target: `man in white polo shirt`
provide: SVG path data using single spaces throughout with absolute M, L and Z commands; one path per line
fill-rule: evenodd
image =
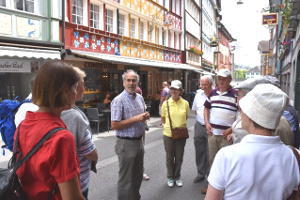
M 207 98 L 212 90 L 213 78 L 209 75 L 205 75 L 201 77 L 201 83 L 202 89 L 198 90 L 198 91 L 194 99 L 192 110 L 194 110 L 197 116 L 197 119 L 194 128 L 195 135 L 194 137 L 194 141 L 196 160 L 197 172 L 197 176 L 194 180 L 194 183 L 197 183 L 205 179 L 206 176 L 208 176 L 209 170 L 209 164 L 208 141 L 208 137 L 205 125 L 203 112 L 204 108 L 204 104 Z

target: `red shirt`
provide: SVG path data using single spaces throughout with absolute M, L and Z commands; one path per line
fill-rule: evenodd
M 59 189 L 56 184 L 65 182 L 79 175 L 80 171 L 80 167 L 79 162 L 75 148 L 75 140 L 73 135 L 67 130 L 61 130 L 52 135 L 35 154 L 22 165 L 17 171 L 18 176 L 21 181 L 23 188 L 29 199 L 34 200 L 48 199 L 49 194 L 53 189 L 56 186 L 56 191 L 53 199 L 61 199 L 61 195 Z M 34 113 L 32 112 L 27 112 L 25 120 L 21 124 L 18 149 L 22 152 L 24 156 L 28 153 L 47 132 L 54 128 L 59 127 L 67 128 L 63 122 L 59 117 L 49 113 L 39 112 Z M 17 131 L 16 130 L 14 139 L 16 139 Z

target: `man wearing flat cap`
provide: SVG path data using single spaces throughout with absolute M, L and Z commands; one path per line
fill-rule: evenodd
M 217 88 L 211 91 L 204 105 L 204 114 L 205 124 L 208 136 L 209 156 L 209 162 L 211 167 L 215 156 L 220 149 L 225 146 L 230 145 L 225 136 L 231 133 L 231 127 L 233 123 L 236 119 L 237 109 L 237 90 L 233 89 L 230 85 L 231 79 L 231 72 L 227 69 L 221 69 L 217 75 Z M 206 193 L 205 188 L 201 193 Z

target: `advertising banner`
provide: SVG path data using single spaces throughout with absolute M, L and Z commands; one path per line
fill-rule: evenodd
M 26 61 L 18 60 L 20 61 L 8 60 L 0 60 L 0 73 L 28 73 L 35 72 L 38 70 L 39 66 L 39 62 L 33 61 Z

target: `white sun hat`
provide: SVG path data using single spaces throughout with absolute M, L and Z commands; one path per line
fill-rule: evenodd
M 287 106 L 289 101 L 289 97 L 277 87 L 271 84 L 258 84 L 240 100 L 239 104 L 242 111 L 245 114 L 252 120 L 262 127 L 269 129 L 276 129 L 278 125 L 283 112 Z
M 171 88 L 178 89 L 182 89 L 182 85 L 181 81 L 177 80 L 175 80 L 171 82 L 170 90 Z

